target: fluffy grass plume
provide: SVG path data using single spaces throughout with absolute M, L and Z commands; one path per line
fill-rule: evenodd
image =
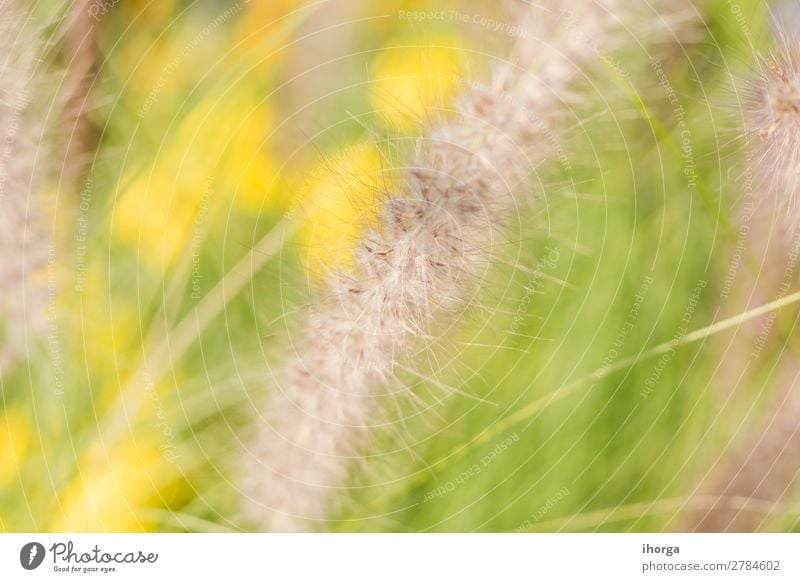
M 45 90 L 46 79 L 42 61 L 44 46 L 40 30 L 20 2 L 4 0 L 0 2 L 0 254 L 3 258 L 0 267 L 0 323 L 3 329 L 0 339 L 0 373 L 5 373 L 20 359 L 26 357 L 46 329 L 47 271 L 49 244 L 49 235 L 42 193 L 43 166 L 50 162 L 43 120 L 47 113 L 43 106 L 49 101 L 51 92 Z
M 417 144 L 399 191 L 387 193 L 377 212 L 377 227 L 366 228 L 359 241 L 354 268 L 333 274 L 330 289 L 310 315 L 304 337 L 280 373 L 262 428 L 247 454 L 244 485 L 246 515 L 260 527 L 281 532 L 318 528 L 326 518 L 330 495 L 346 483 L 351 460 L 356 458 L 369 429 L 383 421 L 379 400 L 395 379 L 395 371 L 430 337 L 431 323 L 439 313 L 459 313 L 474 290 L 509 217 L 529 195 L 528 172 L 552 154 L 555 134 L 565 108 L 570 104 L 573 82 L 586 66 L 602 56 L 596 47 L 610 47 L 626 7 L 617 2 L 585 0 L 568 6 L 553 2 L 544 7 L 519 6 L 517 14 L 524 33 L 518 34 L 512 58 L 494 67 L 487 84 L 468 82 L 451 120 L 429 124 Z
M 757 72 L 750 80 L 750 94 L 745 107 L 745 131 L 747 139 L 753 149 L 754 166 L 763 189 L 785 214 L 787 222 L 793 230 L 800 224 L 800 210 L 798 206 L 800 191 L 800 46 L 796 37 L 782 34 L 779 46 L 761 61 Z

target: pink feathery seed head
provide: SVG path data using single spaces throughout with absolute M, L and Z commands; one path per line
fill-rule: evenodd
M 43 71 L 41 32 L 17 2 L 0 1 L 0 145 L 0 254 L 3 258 L 0 266 L 0 373 L 5 373 L 18 360 L 25 356 L 46 330 L 47 280 L 46 271 L 52 246 L 49 242 L 45 205 L 40 194 L 42 168 L 49 160 L 43 120 L 46 116 L 39 106 L 47 96 Z
M 279 532 L 324 528 L 332 494 L 346 486 L 350 465 L 382 413 L 381 400 L 388 384 L 398 383 L 394 369 L 404 366 L 415 351 L 428 345 L 439 320 L 456 319 L 474 293 L 484 267 L 490 263 L 509 219 L 529 197 L 528 174 L 553 154 L 553 130 L 564 117 L 565 98 L 582 69 L 605 55 L 597 48 L 613 46 L 621 15 L 640 3 L 615 0 L 574 0 L 568 5 L 576 16 L 570 17 L 558 8 L 568 3 L 553 0 L 544 6 L 529 6 L 519 22 L 531 31 L 516 38 L 515 60 L 496 65 L 488 84 L 466 83 L 452 116 L 430 124 L 418 140 L 398 189 L 379 204 L 375 223 L 362 231 L 353 267 L 333 274 L 331 286 L 311 313 L 291 356 L 283 365 L 263 422 L 247 453 L 242 483 L 245 516 L 259 527 Z
M 800 192 L 800 47 L 796 41 L 786 39 L 780 53 L 775 53 L 761 60 L 759 70 L 750 80 L 749 96 L 745 106 L 745 136 L 752 153 L 752 162 L 761 187 L 785 212 L 787 221 L 792 229 L 800 227 L 800 210 L 797 205 Z

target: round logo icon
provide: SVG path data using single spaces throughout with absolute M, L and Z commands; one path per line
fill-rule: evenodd
M 20 562 L 23 568 L 27 570 L 33 570 L 40 566 L 45 557 L 45 549 L 43 545 L 37 542 L 30 542 L 23 546 L 20 552 Z

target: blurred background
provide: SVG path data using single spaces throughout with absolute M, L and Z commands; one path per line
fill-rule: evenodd
M 290 350 L 304 309 L 319 292 L 330 268 L 348 265 L 350 246 L 379 189 L 388 187 L 385 169 L 402 167 L 424 120 L 443 118 L 467 79 L 480 79 L 508 50 L 513 22 L 501 6 L 439 0 L 366 2 L 120 0 L 87 4 L 82 49 L 90 60 L 83 157 L 72 184 L 61 178 L 46 186 L 59 194 L 50 227 L 59 250 L 48 264 L 47 334 L 0 381 L 0 529 L 7 531 L 247 531 L 254 527 L 240 511 L 239 462 L 273 384 L 275 369 Z M 794 292 L 798 244 L 780 227 L 780 209 L 760 196 L 739 131 L 744 78 L 756 66 L 753 50 L 766 51 L 774 41 L 768 5 L 761 0 L 696 0 L 654 46 L 647 30 L 632 30 L 581 81 L 581 98 L 568 110 L 558 142 L 566 157 L 534 169 L 530 201 L 512 221 L 506 261 L 493 266 L 470 318 L 433 347 L 437 378 L 412 386 L 420 401 L 398 402 L 397 423 L 371 436 L 366 462 L 354 464 L 347 488 L 339 493 L 328 529 L 341 531 L 800 531 L 800 400 L 796 305 L 694 338 L 688 334 Z M 36 2 L 41 14 L 68 11 L 61 2 Z M 799 14 L 787 3 L 781 19 Z

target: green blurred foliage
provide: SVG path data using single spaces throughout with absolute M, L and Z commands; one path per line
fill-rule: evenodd
M 406 7 L 451 9 L 451 3 L 399 2 L 350 14 L 368 19 L 339 25 L 342 58 L 294 79 L 299 61 L 324 58 L 324 48 L 298 39 L 311 22 L 330 13 L 286 1 L 248 6 L 219 2 L 149 2 L 136 0 L 111 8 L 97 34 L 101 55 L 93 123 L 98 132 L 98 152 L 85 176 L 87 243 L 81 271 L 68 261 L 57 319 L 61 355 L 57 366 L 51 350 L 4 379 L 0 442 L 13 454 L 0 475 L 0 530 L 84 529 L 185 531 L 247 528 L 238 517 L 237 456 L 293 329 L 318 285 L 306 259 L 310 239 L 287 238 L 250 278 L 241 290 L 213 313 L 200 331 L 194 320 L 203 301 L 248 253 L 289 219 L 308 217 L 304 196 L 320 162 L 375 134 L 386 159 L 406 151 L 413 125 L 394 124 L 406 111 L 374 112 L 372 106 L 392 104 L 369 90 L 397 48 L 447 38 L 463 51 L 492 52 L 491 41 L 446 22 L 419 23 L 377 16 Z M 759 329 L 727 332 L 674 348 L 666 358 L 646 357 L 598 379 L 596 371 L 754 306 L 744 297 L 720 298 L 737 240 L 740 149 L 735 139 L 738 92 L 730 77 L 746 74 L 753 55 L 740 26 L 746 21 L 757 49 L 768 43 L 762 2 L 704 2 L 705 22 L 686 43 L 655 47 L 649 61 L 639 51 L 622 49 L 614 58 L 627 75 L 610 68 L 595 72 L 561 139 L 571 162 L 539 168 L 531 181 L 531 200 L 510 230 L 502 264 L 490 266 L 478 302 L 463 325 L 435 346 L 437 383 L 405 378 L 427 406 L 400 401 L 403 421 L 372 436 L 367 468 L 355 472 L 333 526 L 336 531 L 512 531 L 516 530 L 649 531 L 686 527 L 686 506 L 714 461 L 754 435 L 763 403 L 782 386 L 775 369 L 797 354 L 789 339 L 796 311 L 782 310 L 769 344 L 738 386 L 729 386 L 723 368 L 733 333 L 748 348 Z M 652 64 L 656 57 L 682 108 L 680 120 Z M 765 529 L 798 530 L 798 520 L 786 512 L 765 523 Z M 463 66 L 467 73 L 481 74 L 480 54 L 470 54 Z M 75 221 L 62 225 L 65 241 L 75 241 Z M 227 11 L 231 12 L 206 36 L 197 34 Z M 690 131 L 691 159 L 681 152 L 685 130 Z M 744 263 L 758 266 L 761 256 L 747 256 Z

